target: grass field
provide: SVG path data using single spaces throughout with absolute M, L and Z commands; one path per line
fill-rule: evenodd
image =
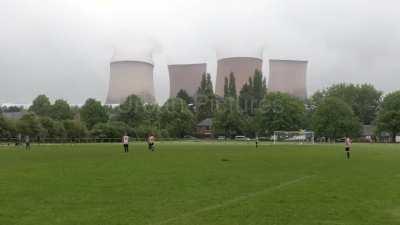
M 171 143 L 159 143 L 156 152 L 148 152 L 144 144 L 131 145 L 129 154 L 123 153 L 122 146 L 108 144 L 88 145 L 51 145 L 33 146 L 30 152 L 12 147 L 0 147 L 0 225 L 189 225 L 338 225 L 400 225 L 400 145 L 354 145 L 352 160 L 344 160 L 343 145 L 263 145 L 257 149 L 251 144 Z

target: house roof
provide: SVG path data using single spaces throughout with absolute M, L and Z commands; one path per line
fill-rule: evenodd
M 376 126 L 372 125 L 363 125 L 362 128 L 362 135 L 365 136 L 373 136 L 375 133 Z
M 203 120 L 197 124 L 197 127 L 211 127 L 213 123 L 211 118 L 207 118 Z
M 17 120 L 19 119 L 27 113 L 24 111 L 20 111 L 22 112 L 3 112 L 2 114 L 5 118 L 9 119 L 13 119 Z

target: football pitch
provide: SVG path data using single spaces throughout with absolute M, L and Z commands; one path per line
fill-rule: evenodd
M 253 143 L 201 143 L 158 143 L 155 152 L 149 152 L 144 144 L 130 144 L 130 153 L 123 153 L 122 145 L 112 144 L 47 145 L 33 145 L 31 151 L 13 147 L 0 146 L 0 225 L 189 225 L 393 225 L 400 224 L 400 145 L 362 144 L 353 144 L 352 159 L 346 161 L 342 145 L 276 145 L 262 144 L 257 150 Z

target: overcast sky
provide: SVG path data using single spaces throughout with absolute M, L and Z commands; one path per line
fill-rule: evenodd
M 184 63 L 207 62 L 209 71 L 215 77 L 216 59 L 225 56 L 259 56 L 267 59 L 300 59 L 309 61 L 308 78 L 307 77 L 309 95 L 317 90 L 339 82 L 370 83 L 386 93 L 400 88 L 400 2 L 394 0 L 213 0 L 52 0 L 0 0 L 0 103 L 30 103 L 37 94 L 47 94 L 51 99 L 62 98 L 74 104 L 82 104 L 87 97 L 94 97 L 104 102 L 107 93 L 109 77 L 109 62 L 112 57 L 152 57 L 155 65 L 155 83 L 157 99 L 161 103 L 168 97 L 169 87 L 167 63 Z M 267 65 L 264 65 L 263 72 L 267 76 Z

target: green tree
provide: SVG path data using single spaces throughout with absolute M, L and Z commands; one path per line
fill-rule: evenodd
M 213 89 L 213 85 L 212 83 L 210 74 L 203 74 L 202 77 L 201 84 L 197 92 L 196 106 L 197 120 L 200 121 L 204 119 L 212 117 L 216 107 L 216 98 Z
M 360 123 L 357 117 L 354 113 L 351 107 L 345 102 L 339 98 L 334 97 L 330 97 L 325 99 L 320 104 L 316 110 L 313 116 L 312 120 L 313 128 L 317 136 L 329 137 L 334 140 L 339 137 L 350 136 L 358 136 L 360 129 Z
M 138 126 L 142 124 L 144 119 L 145 119 L 145 110 L 143 101 L 137 96 L 135 95 L 131 95 L 118 107 L 117 111 L 117 115 L 116 117 L 118 121 L 121 121 L 132 127 L 134 127 Z
M 232 71 L 229 75 L 229 78 L 227 77 L 224 78 L 224 98 L 235 98 L 236 100 L 237 96 L 236 85 L 236 80 L 233 72 Z
M 214 93 L 213 90 L 213 86 L 211 78 L 211 75 L 209 74 L 204 73 L 203 75 L 202 73 L 202 77 L 200 85 L 197 91 L 197 94 L 200 95 L 209 95 Z
M 0 108 L 0 112 L 20 112 L 24 111 L 24 110 L 23 106 L 1 106 Z
M 98 138 L 121 138 L 126 132 L 127 134 L 131 133 L 130 129 L 125 123 L 117 121 L 111 121 L 113 122 L 103 123 L 99 123 L 94 126 L 91 132 L 91 136 Z
M 378 114 L 377 121 L 377 125 L 378 131 L 383 132 L 388 132 L 390 133 L 392 142 L 394 142 L 396 137 L 400 132 L 400 91 L 396 91 L 385 96 L 381 105 L 381 107 Z
M 229 96 L 229 81 L 228 77 L 224 77 L 224 97 L 227 96 Z
M 177 94 L 177 96 L 175 97 L 183 99 L 188 105 L 191 104 L 195 103 L 194 102 L 193 98 L 184 90 L 182 88 Z
M 207 72 L 206 79 L 206 86 L 205 93 L 208 94 L 214 95 L 213 87 L 212 78 L 211 80 L 211 75 L 208 73 Z
M 44 131 L 43 133 L 44 135 L 42 136 L 49 138 L 63 138 L 66 136 L 66 132 L 64 128 L 63 123 L 59 121 L 56 121 L 48 117 L 42 117 L 38 119 Z
M 239 98 L 239 104 L 240 108 L 245 115 L 253 115 L 254 113 L 255 106 L 254 105 L 254 98 L 252 88 L 248 83 L 245 83 L 240 91 Z
M 252 90 L 253 96 L 255 100 L 255 107 L 258 107 L 259 104 L 263 99 L 267 91 L 266 86 L 266 81 L 264 77 L 263 79 L 263 75 L 261 71 L 257 70 L 255 70 L 255 71 L 252 82 L 249 83 L 252 83 Z
M 49 132 L 51 138 L 65 138 L 67 135 L 66 131 L 64 127 L 64 123 L 61 121 L 54 121 L 53 126 L 51 132 Z
M 62 122 L 65 129 L 66 135 L 69 138 L 83 138 L 87 137 L 88 133 L 87 127 L 81 121 L 77 120 L 66 120 Z
M 170 98 L 161 108 L 161 126 L 168 131 L 169 135 L 177 137 L 181 137 L 192 132 L 194 125 L 194 117 L 192 113 L 189 109 L 187 105 L 182 99 L 176 98 Z
M 0 113 L 0 138 L 10 138 L 15 135 L 16 130 L 15 125 L 13 122 L 7 119 Z
M 90 130 L 95 124 L 99 123 L 103 123 L 108 121 L 109 117 L 107 110 L 101 103 L 101 102 L 91 98 L 90 98 L 86 100 L 85 104 L 81 107 L 80 112 L 80 117 L 82 121 L 86 123 L 87 126 Z
M 160 111 L 160 107 L 156 104 L 148 104 L 143 108 L 145 109 L 144 122 L 150 129 L 149 133 L 150 132 L 154 132 L 153 133 L 160 128 L 160 116 L 161 112 Z
M 310 108 L 315 108 L 317 107 L 324 101 L 325 97 L 325 91 L 324 91 L 319 90 L 317 91 L 307 100 L 307 104 L 308 104 Z
M 55 102 L 51 107 L 51 118 L 57 120 L 63 120 L 72 119 L 73 117 L 73 115 L 70 106 L 67 101 L 60 99 L 59 99 L 55 101 Z
M 206 92 L 207 86 L 207 74 L 205 73 L 203 73 L 202 76 L 200 83 L 200 85 L 197 92 L 199 94 L 204 94 L 205 90 Z
M 23 135 L 27 135 L 31 137 L 37 137 L 42 135 L 43 133 L 43 129 L 41 125 L 37 116 L 33 113 L 27 113 L 20 118 L 17 123 L 17 131 Z
M 239 106 L 236 99 L 232 97 L 225 97 L 223 103 L 219 105 L 219 106 L 213 121 L 213 129 L 217 131 L 217 132 L 222 131 L 227 137 L 231 137 L 231 138 L 236 135 L 241 133 L 242 128 L 241 115 Z
M 239 100 L 239 104 L 241 109 L 245 114 L 246 115 L 254 116 L 255 113 L 261 102 L 265 96 L 267 92 L 266 85 L 266 81 L 262 74 L 260 70 L 255 70 L 253 77 L 249 77 L 249 81 L 244 84 L 240 91 Z
M 34 113 L 39 116 L 49 116 L 50 114 L 51 108 L 51 104 L 49 98 L 45 95 L 39 95 L 34 99 L 32 104 L 29 109 L 29 111 Z
M 304 103 L 300 100 L 285 93 L 278 93 L 271 93 L 267 94 L 261 103 L 259 108 L 257 112 L 261 128 L 266 134 L 271 134 L 275 131 L 284 130 L 289 131 L 293 131 L 298 130 L 302 128 L 305 114 L 305 108 Z
M 362 123 L 367 124 L 371 124 L 376 119 L 380 104 L 382 100 L 382 92 L 375 89 L 374 86 L 367 84 L 362 84 L 364 85 L 360 85 L 356 86 L 358 87 L 357 97 L 354 102 L 354 105 L 353 110 L 355 113 L 359 118 Z
M 259 115 L 257 114 L 253 116 L 248 115 L 244 115 L 242 114 L 241 118 L 242 124 L 241 129 L 244 135 L 245 135 L 248 137 L 255 137 L 262 133 L 263 129 L 263 127 L 261 124 L 261 120 Z
M 70 106 L 71 111 L 73 116 L 73 118 L 78 117 L 79 119 L 80 115 L 80 110 L 79 106 Z
M 382 92 L 375 89 L 374 86 L 367 84 L 358 85 L 341 83 L 339 84 L 333 85 L 325 90 L 316 92 L 311 99 L 313 104 L 317 107 L 325 98 L 334 97 L 338 98 L 347 103 L 352 109 L 355 114 L 363 124 L 371 124 L 376 118 L 376 117 L 382 97 Z
M 230 94 L 227 96 L 235 99 L 237 98 L 236 81 L 235 77 L 233 72 L 231 72 L 229 76 L 228 93 Z

